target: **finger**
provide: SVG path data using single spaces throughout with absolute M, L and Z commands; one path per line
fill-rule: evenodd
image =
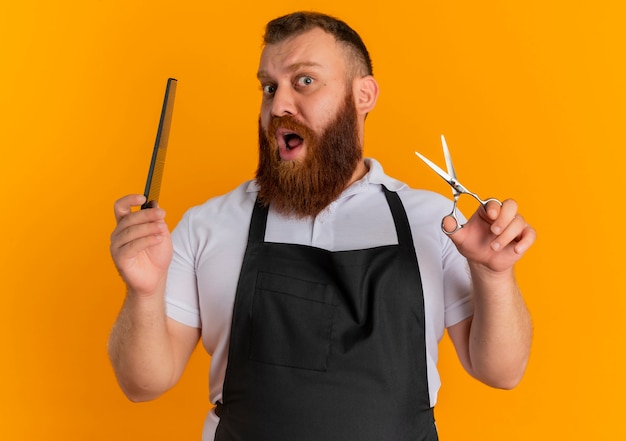
M 111 243 L 110 247 L 112 256 L 116 261 L 126 259 L 124 258 L 134 256 L 146 248 L 160 243 L 169 232 L 165 221 L 155 222 L 137 224 L 124 228 L 116 229 L 111 237 Z
M 487 214 L 487 218 L 491 221 L 495 220 L 500 214 L 502 207 L 504 203 L 502 203 L 502 204 L 497 201 L 492 199 L 493 200 L 488 200 L 486 204 L 484 206 L 485 213 Z
M 158 208 L 147 210 L 141 210 L 129 213 L 121 218 L 118 223 L 112 234 L 112 238 L 127 236 L 143 231 L 151 226 L 154 226 L 159 229 L 166 227 L 165 220 L 165 210 Z
M 165 218 L 166 212 L 160 208 L 154 208 L 156 209 L 142 210 L 130 210 L 130 212 L 121 216 L 115 229 L 114 234 L 117 232 L 122 231 L 134 225 L 153 222 L 163 222 Z
M 165 211 L 159 208 L 147 210 L 138 210 L 125 215 L 121 214 L 119 220 L 110 237 L 111 243 L 111 251 L 121 247 L 140 236 L 153 234 L 167 230 L 167 226 L 165 222 Z M 130 209 L 133 205 L 127 203 L 121 202 L 122 209 L 121 213 L 125 209 Z M 141 198 L 135 200 L 141 200 Z
M 514 217 L 500 233 L 491 243 L 491 248 L 496 251 L 504 248 L 513 242 L 517 243 L 522 237 L 524 231 L 528 225 L 521 215 L 514 215 Z
M 117 224 L 123 218 L 132 212 L 132 208 L 137 206 L 141 206 L 145 201 L 145 196 L 137 194 L 132 194 L 123 197 L 117 200 L 114 204 L 114 212 Z
M 158 244 L 162 242 L 165 236 L 165 231 L 161 230 L 157 230 L 155 231 L 150 231 L 149 234 L 144 234 L 130 235 L 122 239 L 117 244 L 117 248 L 112 250 L 114 257 L 119 257 L 122 261 L 125 256 L 132 257 L 144 250 L 150 247 Z
M 502 233 L 516 217 L 518 208 L 516 201 L 512 199 L 507 199 L 500 204 L 494 201 L 489 201 L 485 208 L 487 210 L 488 216 L 492 221 L 491 227 L 490 228 L 492 233 L 498 235 Z
M 112 239 L 116 242 L 123 244 L 144 236 L 159 234 L 167 229 L 167 225 L 163 219 L 157 219 L 152 221 L 142 222 L 129 222 L 126 220 L 131 218 L 131 215 L 122 220 L 120 227 L 115 229 L 112 235 Z M 132 216 L 133 220 L 141 216 Z
M 520 255 L 525 253 L 530 247 L 535 242 L 537 234 L 535 229 L 528 225 L 522 232 L 518 239 L 518 241 L 514 248 L 515 252 Z

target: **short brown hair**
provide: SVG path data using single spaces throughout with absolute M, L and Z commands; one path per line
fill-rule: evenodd
M 355 31 L 343 21 L 328 15 L 316 12 L 301 11 L 282 16 L 271 21 L 267 24 L 263 41 L 265 45 L 278 43 L 292 37 L 294 37 L 317 27 L 334 36 L 336 40 L 344 45 L 352 56 L 355 62 L 356 71 L 361 75 L 373 75 L 372 63 L 368 51 L 359 34 Z

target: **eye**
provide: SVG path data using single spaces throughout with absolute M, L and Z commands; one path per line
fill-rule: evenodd
M 297 79 L 297 84 L 301 86 L 310 86 L 314 81 L 314 79 L 312 77 L 308 76 L 302 76 Z
M 272 95 L 274 94 L 276 90 L 276 86 L 272 84 L 265 84 L 260 86 L 264 94 L 268 95 Z

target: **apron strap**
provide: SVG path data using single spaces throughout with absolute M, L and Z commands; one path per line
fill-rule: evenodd
M 254 204 L 253 212 L 251 217 L 251 221 L 248 238 L 248 244 L 260 244 L 264 242 L 266 230 L 266 226 L 269 209 L 268 205 L 264 205 L 257 199 Z
M 389 190 L 386 186 L 382 185 L 383 190 L 391 211 L 395 226 L 399 245 L 404 248 L 413 249 L 414 245 L 411 231 L 409 221 L 402 203 L 397 193 Z

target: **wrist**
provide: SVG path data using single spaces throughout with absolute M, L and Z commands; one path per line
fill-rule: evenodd
M 127 287 L 126 296 L 126 302 L 132 303 L 134 306 L 143 308 L 154 309 L 159 309 L 164 306 L 164 285 L 156 288 L 147 290 L 145 289 L 139 289 Z
M 134 298 L 148 298 L 163 297 L 167 279 L 167 275 L 157 276 L 156 280 L 144 280 L 143 283 L 130 283 L 125 280 L 126 284 L 126 296 Z
M 475 290 L 484 291 L 499 291 L 502 289 L 510 289 L 511 286 L 516 286 L 514 267 L 511 267 L 501 271 L 495 271 L 484 264 L 468 262 L 473 285 Z

